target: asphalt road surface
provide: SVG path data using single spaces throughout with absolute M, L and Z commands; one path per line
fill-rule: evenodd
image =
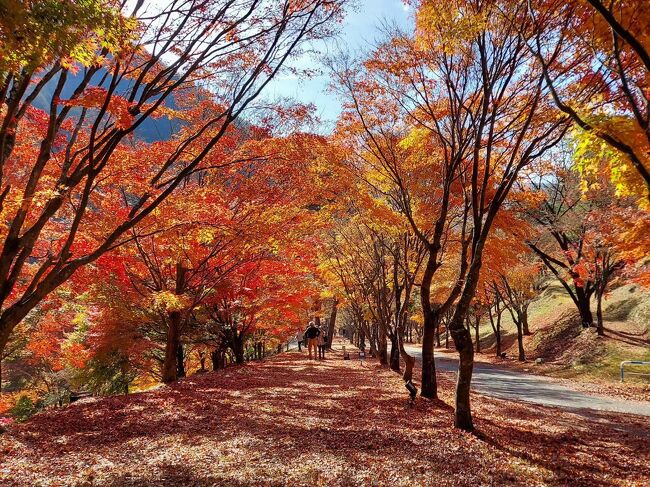
M 534 403 L 571 409 L 589 409 L 612 412 L 650 416 L 650 402 L 619 399 L 592 395 L 577 391 L 541 376 L 506 369 L 491 364 L 475 362 L 472 383 L 473 390 L 486 395 L 494 397 Z M 457 360 L 437 354 L 435 358 L 437 369 L 443 371 L 457 372 Z M 421 360 L 421 350 L 419 346 L 407 345 L 407 351 L 414 356 L 417 360 Z

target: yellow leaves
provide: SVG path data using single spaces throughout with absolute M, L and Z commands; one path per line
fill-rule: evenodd
M 178 295 L 170 291 L 162 291 L 153 294 L 152 301 L 156 308 L 164 310 L 169 313 L 174 312 L 185 310 L 189 305 L 189 297 L 182 295 Z
M 204 227 L 199 229 L 198 233 L 197 238 L 198 243 L 203 244 L 208 244 L 212 243 L 215 239 L 215 233 L 214 229 Z
M 614 149 L 594 133 L 575 128 L 571 135 L 575 164 L 583 179 L 581 187 L 585 193 L 589 191 L 598 191 L 602 186 L 601 177 L 609 179 L 614 185 L 618 197 L 634 197 L 641 208 L 648 208 L 648 190 L 640 175 L 631 164 L 628 156 Z M 616 133 L 617 137 L 628 145 L 632 147 L 646 167 L 650 167 L 650 157 L 644 147 L 643 135 L 632 120 L 620 117 L 611 117 L 599 123 L 598 129 Z
M 430 137 L 430 131 L 425 128 L 420 126 L 416 126 L 410 130 L 406 136 L 399 143 L 399 147 L 405 149 L 410 149 L 416 147 L 420 147 L 424 141 Z
M 88 0 L 80 2 L 43 0 L 29 2 L 18 0 L 3 0 L 0 5 L 0 70 L 17 71 L 22 68 L 32 71 L 61 59 L 63 67 L 71 67 L 77 63 L 87 66 L 97 62 L 97 52 L 103 47 L 115 56 L 124 49 L 131 46 L 138 24 L 137 20 L 124 18 L 114 2 L 105 0 Z
M 441 48 L 446 52 L 451 54 L 463 49 L 467 40 L 475 38 L 479 33 L 488 27 L 488 9 L 476 9 L 468 2 L 456 0 L 423 0 L 416 16 L 416 46 L 421 49 L 428 49 L 435 45 Z

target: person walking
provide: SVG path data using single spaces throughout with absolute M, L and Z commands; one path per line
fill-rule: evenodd
M 317 340 L 318 346 L 318 358 L 321 359 L 325 359 L 325 346 L 327 342 L 327 338 L 323 331 L 321 331 L 318 336 Z
M 309 325 L 304 334 L 307 340 L 307 344 L 309 355 L 309 359 L 312 360 L 312 349 L 314 353 L 314 360 L 318 358 L 317 356 L 318 342 L 318 338 L 321 332 L 315 325 L 313 321 L 310 321 Z
M 298 332 L 296 335 L 295 339 L 296 339 L 298 347 L 298 351 L 301 352 L 301 347 L 305 339 L 304 334 L 302 335 Z

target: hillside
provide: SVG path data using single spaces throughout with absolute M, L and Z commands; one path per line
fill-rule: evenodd
M 632 284 L 619 287 L 609 294 L 604 302 L 605 337 L 599 337 L 593 328 L 585 330 L 581 328 L 577 312 L 569 297 L 559 283 L 551 281 L 538 298 L 533 301 L 529 309 L 529 322 L 532 335 L 524 338 L 527 362 L 521 365 L 536 372 L 564 378 L 595 382 L 618 388 L 620 383 L 619 366 L 622 360 L 635 360 L 650 361 L 650 292 Z M 503 342 L 507 357 L 506 362 L 515 366 L 517 353 L 516 330 L 507 312 L 503 316 Z M 628 375 L 621 389 L 650 395 L 650 376 Z M 481 330 L 483 355 L 491 360 L 494 341 L 489 323 L 484 322 Z M 630 371 L 650 373 L 650 367 L 629 367 Z
M 590 486 L 629 485 L 650 480 L 647 444 L 650 428 L 645 418 L 593 412 L 588 415 L 473 395 L 477 433 L 471 434 L 452 429 L 452 377 L 442 373 L 440 378 L 441 402 L 418 398 L 415 409 L 406 408 L 406 392 L 398 375 L 376 365 L 342 360 L 340 349 L 321 362 L 311 362 L 297 352 L 284 353 L 268 360 L 189 377 L 172 386 L 149 392 L 91 400 L 37 415 L 24 425 L 12 425 L 0 438 L 0 484 L 8 486 L 93 485 L 109 486 L 224 485 L 240 486 L 269 485 L 352 486 L 359 485 L 396 486 L 558 485 Z

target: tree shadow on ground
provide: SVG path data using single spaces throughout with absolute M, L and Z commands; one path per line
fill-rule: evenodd
M 636 417 L 621 421 L 621 417 L 607 413 L 600 413 L 590 410 L 576 410 L 569 413 L 558 409 L 516 404 L 502 404 L 500 411 L 507 417 L 514 418 L 512 422 L 497 422 L 482 416 L 479 420 L 477 430 L 473 433 L 477 438 L 500 451 L 544 468 L 553 473 L 553 484 L 578 486 L 602 486 L 616 484 L 615 480 L 628 479 L 632 481 L 650 477 L 650 469 L 647 462 L 648 454 L 642 454 L 636 463 L 637 471 L 630 471 L 630 456 L 634 457 L 647 450 L 647 443 L 650 436 L 650 427 L 643 418 Z
M 414 409 L 407 408 L 407 393 L 399 376 L 373 365 L 364 368 L 333 353 L 323 362 L 307 362 L 302 354 L 291 352 L 268 360 L 222 371 L 189 377 L 172 386 L 147 393 L 113 397 L 42 414 L 11 432 L 24 448 L 12 456 L 25 454 L 35 473 L 60 471 L 62 475 L 73 475 L 81 469 L 78 458 L 95 458 L 104 468 L 101 485 L 288 485 L 334 484 L 324 476 L 336 466 L 336 485 L 360 485 L 386 475 L 409 476 L 415 485 L 433 485 L 438 481 L 454 485 L 515 484 L 520 483 L 512 459 L 519 459 L 551 472 L 550 484 L 561 485 L 568 479 L 578 479 L 574 485 L 604 485 L 599 468 L 606 458 L 612 474 L 621 479 L 634 478 L 625 459 L 643 446 L 644 437 L 632 434 L 637 427 L 648 433 L 648 426 L 633 423 L 631 432 L 614 428 L 619 422 L 608 423 L 609 416 L 584 417 L 550 409 L 473 396 L 480 441 L 490 449 L 479 448 L 473 436 L 452 429 L 453 416 L 448 393 L 435 401 L 418 398 Z M 439 375 L 440 390 L 447 391 L 454 389 L 450 374 Z M 608 454 L 612 447 L 621 448 L 621 454 Z M 577 430 L 572 422 L 582 422 Z M 638 474 L 650 475 L 646 468 Z

